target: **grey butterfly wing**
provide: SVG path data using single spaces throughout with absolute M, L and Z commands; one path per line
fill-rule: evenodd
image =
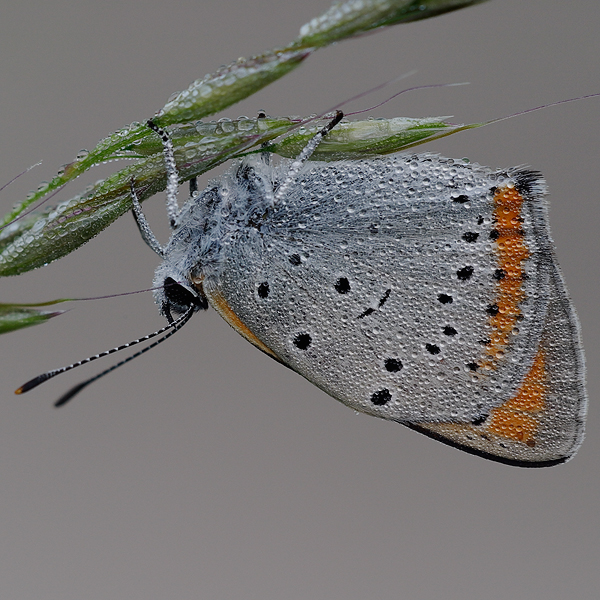
M 309 164 L 277 205 L 265 213 L 262 222 L 237 229 L 227 242 L 220 278 L 204 287 L 210 302 L 247 338 L 342 402 L 359 411 L 408 424 L 458 446 L 493 456 L 505 454 L 516 456 L 514 449 L 481 450 L 455 433 L 441 432 L 441 426 L 484 427 L 493 411 L 515 396 L 535 363 L 556 278 L 541 196 L 544 185 L 531 175 L 503 173 L 430 155 L 365 161 Z M 520 189 L 528 188 L 528 193 L 511 195 L 521 176 Z M 504 201 L 498 190 L 509 190 Z M 509 431 L 497 437 L 502 444 Z M 286 163 L 275 178 L 284 176 Z M 529 448 L 522 437 L 519 447 Z

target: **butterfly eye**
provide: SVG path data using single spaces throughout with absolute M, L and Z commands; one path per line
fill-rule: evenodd
M 170 277 L 166 277 L 163 286 L 166 301 L 165 312 L 168 316 L 172 308 L 179 313 L 185 313 L 189 308 L 194 306 L 198 309 L 207 309 L 207 304 L 206 299 L 202 296 L 196 295 Z

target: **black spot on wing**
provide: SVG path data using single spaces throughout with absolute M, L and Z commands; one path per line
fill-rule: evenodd
M 456 274 L 459 280 L 463 281 L 467 281 L 473 275 L 474 269 L 472 266 L 465 266 L 457 271 Z
M 393 358 L 387 358 L 384 362 L 385 369 L 389 372 L 393 373 L 398 372 L 402 369 L 403 365 L 399 359 Z
M 478 240 L 479 234 L 480 233 L 475 232 L 465 232 L 462 237 L 463 240 L 469 243 L 473 243 Z
M 486 311 L 490 316 L 495 317 L 499 312 L 499 308 L 497 304 L 492 304 L 494 305 L 489 305 L 486 310 Z
M 389 298 L 391 293 L 391 289 L 387 289 L 383 295 L 380 299 L 378 304 L 378 308 L 382 308 Z M 376 309 L 369 307 L 362 313 L 357 317 L 360 319 L 370 315 L 374 313 Z
M 381 299 L 380 299 L 378 307 L 381 308 L 385 303 L 388 299 L 390 295 L 391 291 L 391 289 L 387 289 Z
M 312 341 L 311 336 L 307 333 L 299 333 L 294 337 L 293 344 L 301 350 L 306 350 L 310 345 Z
M 263 299 L 267 298 L 269 294 L 269 283 L 267 282 L 262 282 L 258 287 L 257 292 L 259 297 Z
M 371 401 L 374 405 L 378 406 L 382 406 L 388 403 L 392 398 L 391 394 L 388 389 L 383 389 L 373 393 L 371 396 Z
M 463 194 L 453 198 L 453 202 L 463 204 L 469 201 L 470 200 L 469 196 Z
M 351 288 L 350 289 L 350 284 L 348 279 L 345 277 L 341 277 L 335 282 L 334 287 L 339 294 L 345 294 L 349 292 Z

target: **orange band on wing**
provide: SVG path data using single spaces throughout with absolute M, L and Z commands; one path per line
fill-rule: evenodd
M 514 187 L 506 186 L 497 190 L 494 197 L 494 209 L 495 231 L 497 232 L 496 247 L 500 277 L 498 278 L 496 304 L 497 311 L 488 318 L 492 331 L 486 349 L 487 356 L 480 365 L 483 369 L 496 369 L 497 363 L 503 356 L 520 314 L 519 303 L 525 299 L 525 292 L 523 288 L 524 262 L 531 256 L 525 241 L 525 236 L 521 226 L 522 220 L 521 214 L 524 198 Z
M 547 392 L 546 375 L 546 363 L 544 350 L 540 347 L 532 366 L 517 392 L 513 397 L 500 406 L 491 410 L 486 429 L 491 433 L 523 442 L 531 446 L 535 445 L 533 438 L 537 430 L 538 422 L 534 415 L 545 409 L 545 397 Z
M 535 437 L 539 428 L 539 416 L 546 407 L 546 397 L 548 390 L 545 350 L 540 347 L 532 366 L 514 396 L 498 407 L 491 409 L 489 416 L 482 424 L 436 423 L 420 423 L 410 424 L 411 427 L 443 441 L 470 451 L 495 457 L 502 462 L 502 457 L 509 462 L 520 460 L 512 453 L 518 446 L 511 448 L 510 443 L 523 444 L 533 449 L 536 445 Z
M 220 293 L 216 292 L 209 294 L 204 291 L 213 306 L 226 321 L 239 333 L 254 345 L 267 354 L 281 362 L 279 356 L 256 337 L 244 323 L 240 319 L 229 305 L 225 299 Z

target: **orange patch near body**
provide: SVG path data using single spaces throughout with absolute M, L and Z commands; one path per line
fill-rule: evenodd
M 496 314 L 491 314 L 489 320 L 492 330 L 486 350 L 487 358 L 484 358 L 480 365 L 483 369 L 496 369 L 498 359 L 502 358 L 520 314 L 519 303 L 525 299 L 525 292 L 523 288 L 524 262 L 531 256 L 524 239 L 524 233 L 521 227 L 522 220 L 521 213 L 524 198 L 515 188 L 506 186 L 497 190 L 494 197 L 495 206 L 494 211 L 495 231 L 497 232 L 496 245 L 499 271 L 502 275 L 497 284 Z
M 206 294 L 213 306 L 225 320 L 239 333 L 254 345 L 267 354 L 279 361 L 282 362 L 275 352 L 273 351 L 257 338 L 240 319 L 229 305 L 223 296 L 217 292 L 210 294 Z
M 533 438 L 537 430 L 538 422 L 534 415 L 545 409 L 545 397 L 547 392 L 545 351 L 540 348 L 532 366 L 516 394 L 501 406 L 491 410 L 490 417 L 487 423 L 487 431 L 503 437 L 521 441 L 529 445 L 534 445 Z

